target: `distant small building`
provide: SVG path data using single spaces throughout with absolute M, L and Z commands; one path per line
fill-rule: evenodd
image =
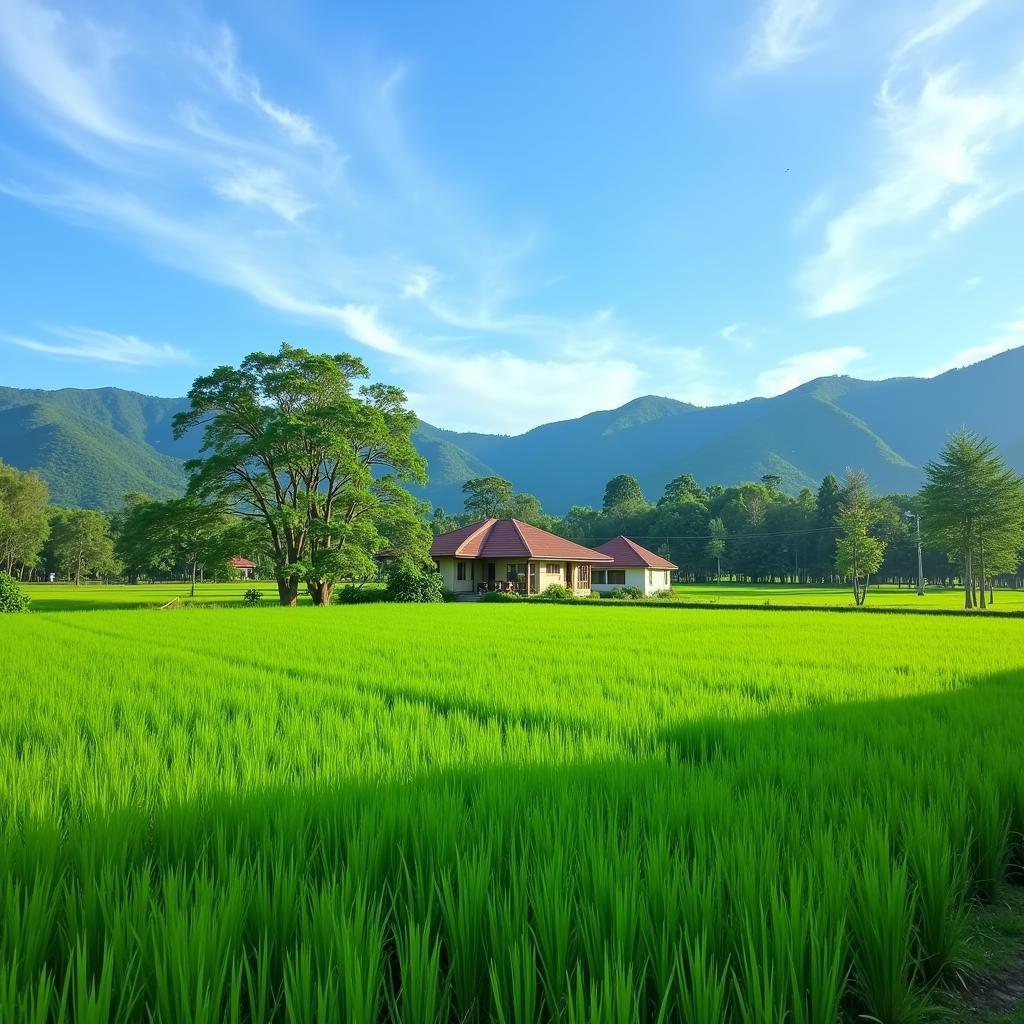
M 458 594 L 471 594 L 489 591 L 508 591 L 526 595 L 539 594 L 552 584 L 564 586 L 573 594 L 584 595 L 590 593 L 592 565 L 612 562 L 608 556 L 512 518 L 488 518 L 434 538 L 430 551 L 447 589 Z
M 253 578 L 256 567 L 255 563 L 247 559 L 239 557 L 231 557 L 230 564 L 233 569 L 238 572 L 242 579 L 249 580 Z
M 593 591 L 606 592 L 625 586 L 637 587 L 646 595 L 657 593 L 671 588 L 671 572 L 678 568 L 675 564 L 622 535 L 596 547 L 594 550 L 611 558 L 610 562 L 594 566 L 591 584 Z

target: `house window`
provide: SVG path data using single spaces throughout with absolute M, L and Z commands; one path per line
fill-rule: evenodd
M 457 561 L 457 580 L 461 581 L 465 581 L 466 577 L 466 563 L 463 561 Z
M 590 578 L 591 574 L 591 566 L 586 563 L 581 563 L 579 567 L 577 582 L 577 587 L 581 589 L 589 588 L 591 584 Z
M 511 583 L 525 583 L 527 568 L 525 563 L 506 564 L 506 580 Z
M 546 563 L 545 570 L 548 575 L 555 575 L 561 578 L 562 571 L 562 567 L 561 563 Z
M 593 585 L 604 585 L 607 581 L 607 570 L 602 569 L 598 570 L 594 570 L 592 575 Z
M 626 581 L 626 573 L 624 569 L 609 569 L 607 572 L 607 583 L 611 585 L 624 585 Z

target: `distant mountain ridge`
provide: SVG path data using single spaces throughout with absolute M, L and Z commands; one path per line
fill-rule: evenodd
M 874 381 L 836 376 L 816 379 L 780 396 L 706 408 L 657 396 L 640 397 L 620 407 L 546 424 L 515 436 L 451 431 L 422 422 L 414 440 L 429 464 L 430 484 L 419 493 L 449 510 L 462 509 L 462 484 L 468 477 L 496 474 L 512 480 L 517 489 L 537 494 L 547 511 L 562 513 L 572 504 L 599 505 L 607 479 L 623 471 L 637 476 L 648 498 L 656 499 L 669 479 L 688 471 L 703 483 L 735 483 L 777 472 L 788 492 L 815 486 L 827 472 L 841 474 L 848 465 L 866 470 L 877 491 L 916 491 L 925 461 L 935 456 L 949 433 L 964 425 L 990 437 L 1018 470 L 1024 472 L 1024 417 L 1019 413 L 1024 379 L 1024 347 L 929 379 L 908 377 Z M 196 454 L 199 438 L 194 434 L 175 442 L 171 429 L 172 417 L 187 406 L 185 398 L 156 398 L 114 388 L 43 391 L 0 387 L 0 459 L 21 468 L 37 468 L 49 484 L 53 502 L 114 509 L 125 491 L 140 490 L 161 498 L 180 492 L 184 485 L 183 460 Z

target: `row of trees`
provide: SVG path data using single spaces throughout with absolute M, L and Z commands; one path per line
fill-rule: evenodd
M 49 505 L 47 484 L 33 471 L 22 471 L 0 463 L 0 569 L 10 576 L 26 577 L 36 573 L 47 575 L 51 573 L 79 582 L 86 575 L 116 573 L 119 567 L 115 553 L 110 519 L 100 511 Z

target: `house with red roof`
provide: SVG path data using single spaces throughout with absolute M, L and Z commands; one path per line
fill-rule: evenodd
M 515 519 L 489 518 L 434 537 L 430 551 L 447 589 L 457 594 L 475 594 L 492 590 L 513 592 L 528 595 L 541 593 L 552 584 L 565 585 L 572 593 L 582 596 L 590 594 L 592 567 L 613 563 L 611 556 L 575 543 Z
M 596 547 L 596 551 L 609 557 L 612 561 L 593 566 L 592 589 L 598 592 L 608 592 L 623 586 L 638 587 L 646 596 L 671 589 L 671 572 L 679 567 L 667 559 L 645 548 L 628 538 L 620 535 Z
M 247 559 L 238 556 L 230 558 L 230 564 L 233 569 L 238 572 L 241 578 L 246 580 L 252 579 L 256 568 L 255 563 Z

